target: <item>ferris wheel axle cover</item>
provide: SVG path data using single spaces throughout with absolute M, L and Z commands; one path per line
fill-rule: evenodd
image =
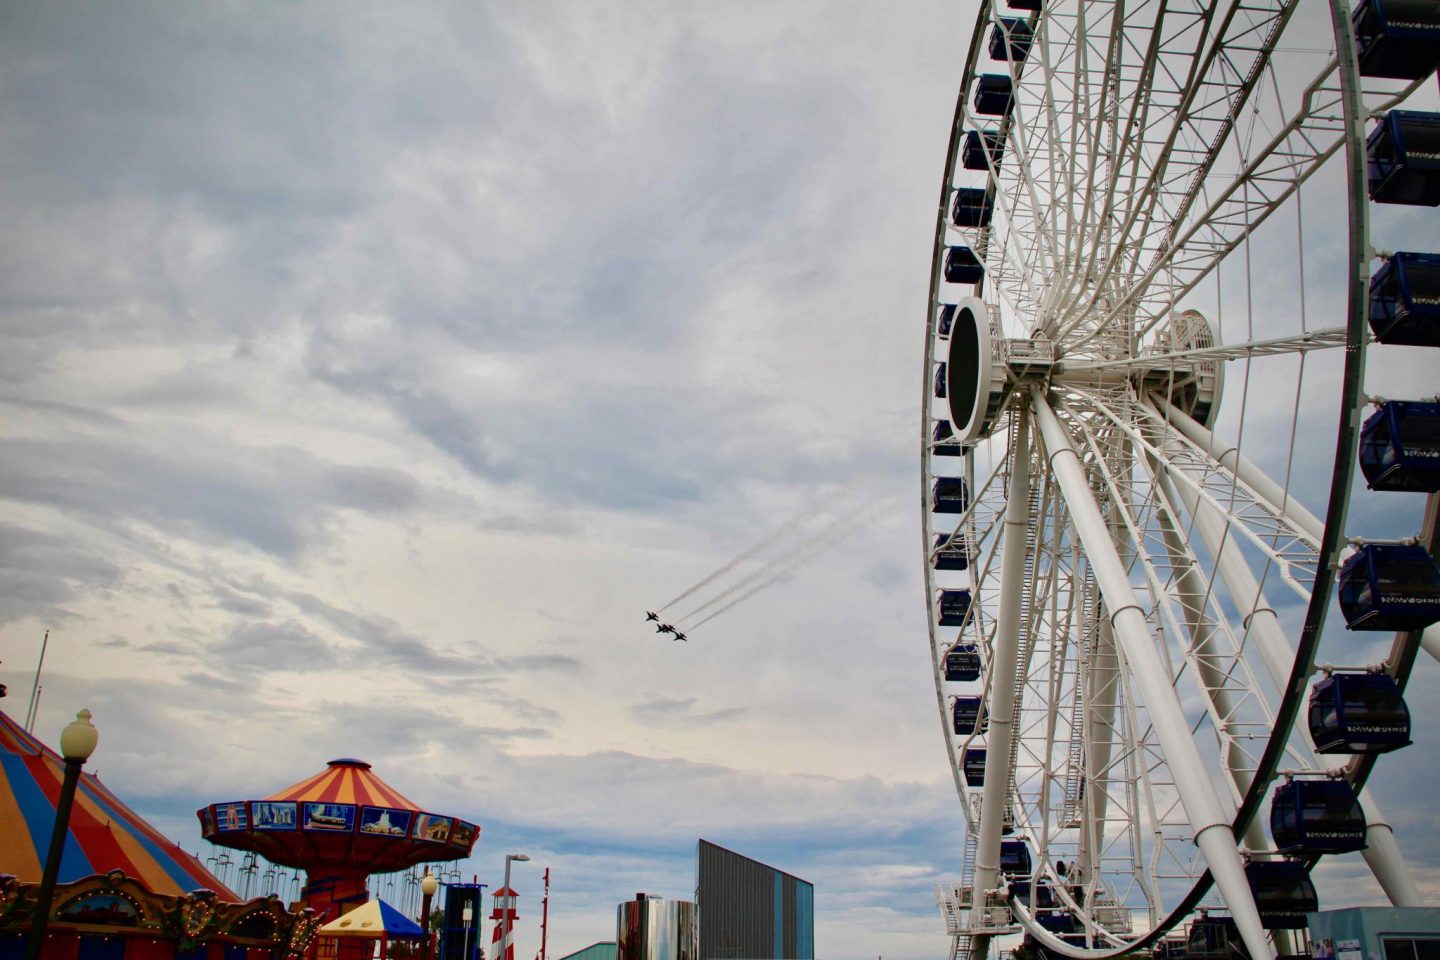
M 1005 369 L 994 360 L 988 307 L 977 297 L 966 297 L 957 304 L 946 356 L 947 386 L 946 393 L 954 432 L 960 444 L 971 445 L 989 432 L 1003 399 L 1006 380 Z

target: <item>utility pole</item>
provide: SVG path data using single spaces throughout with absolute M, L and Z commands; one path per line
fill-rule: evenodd
M 548 904 L 548 898 L 550 882 L 550 869 L 547 865 L 543 877 L 544 890 L 542 898 L 541 945 L 537 960 L 547 960 L 546 950 L 547 946 Z

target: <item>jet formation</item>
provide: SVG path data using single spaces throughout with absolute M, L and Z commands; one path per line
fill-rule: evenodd
M 656 612 L 647 611 L 646 622 L 655 621 L 657 624 L 657 633 L 668 633 L 672 634 L 672 640 L 689 641 L 684 633 L 678 630 L 672 625 L 663 623 L 659 623 L 659 618 Z

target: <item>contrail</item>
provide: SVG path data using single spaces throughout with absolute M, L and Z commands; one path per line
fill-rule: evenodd
M 772 544 L 780 540 L 806 520 L 809 514 L 800 514 L 761 541 L 709 574 L 702 580 L 655 612 L 659 613 L 679 603 L 700 588 L 712 583 Z
M 730 571 L 743 562 L 782 539 L 792 530 L 799 526 L 808 518 L 809 514 L 801 513 L 767 537 L 744 551 L 659 608 L 656 612 L 661 612 L 688 597 Z
M 694 629 L 776 582 L 786 574 L 813 558 L 825 547 L 844 539 L 846 524 L 852 530 L 862 525 L 888 505 L 881 503 L 864 507 L 848 515 L 838 517 L 816 532 L 813 536 L 779 557 L 775 558 L 680 618 L 680 623 L 745 589 L 750 588 L 717 611 L 713 612 L 689 628 Z M 840 536 L 831 536 L 835 530 L 841 530 Z
M 803 546 L 811 548 L 801 551 L 796 551 L 792 560 L 776 570 L 772 564 L 768 569 L 774 572 L 772 576 L 748 590 L 688 628 L 690 633 L 712 620 L 761 591 L 779 582 L 787 574 L 801 566 L 820 553 L 822 549 L 842 540 L 872 516 L 880 511 L 878 506 L 868 513 L 856 518 L 855 523 L 840 532 L 838 536 L 826 539 L 825 535 L 842 524 L 843 518 L 826 527 L 816 539 L 808 542 Z

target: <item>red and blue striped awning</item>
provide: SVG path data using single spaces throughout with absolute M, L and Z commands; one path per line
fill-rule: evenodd
M 81 773 L 57 881 L 64 884 L 118 869 L 160 895 L 177 895 L 201 888 L 213 890 L 222 900 L 239 900 L 195 858 L 149 825 L 92 775 Z M 63 759 L 0 711 L 0 872 L 16 875 L 22 882 L 39 883 L 49 845 L 63 776 Z

